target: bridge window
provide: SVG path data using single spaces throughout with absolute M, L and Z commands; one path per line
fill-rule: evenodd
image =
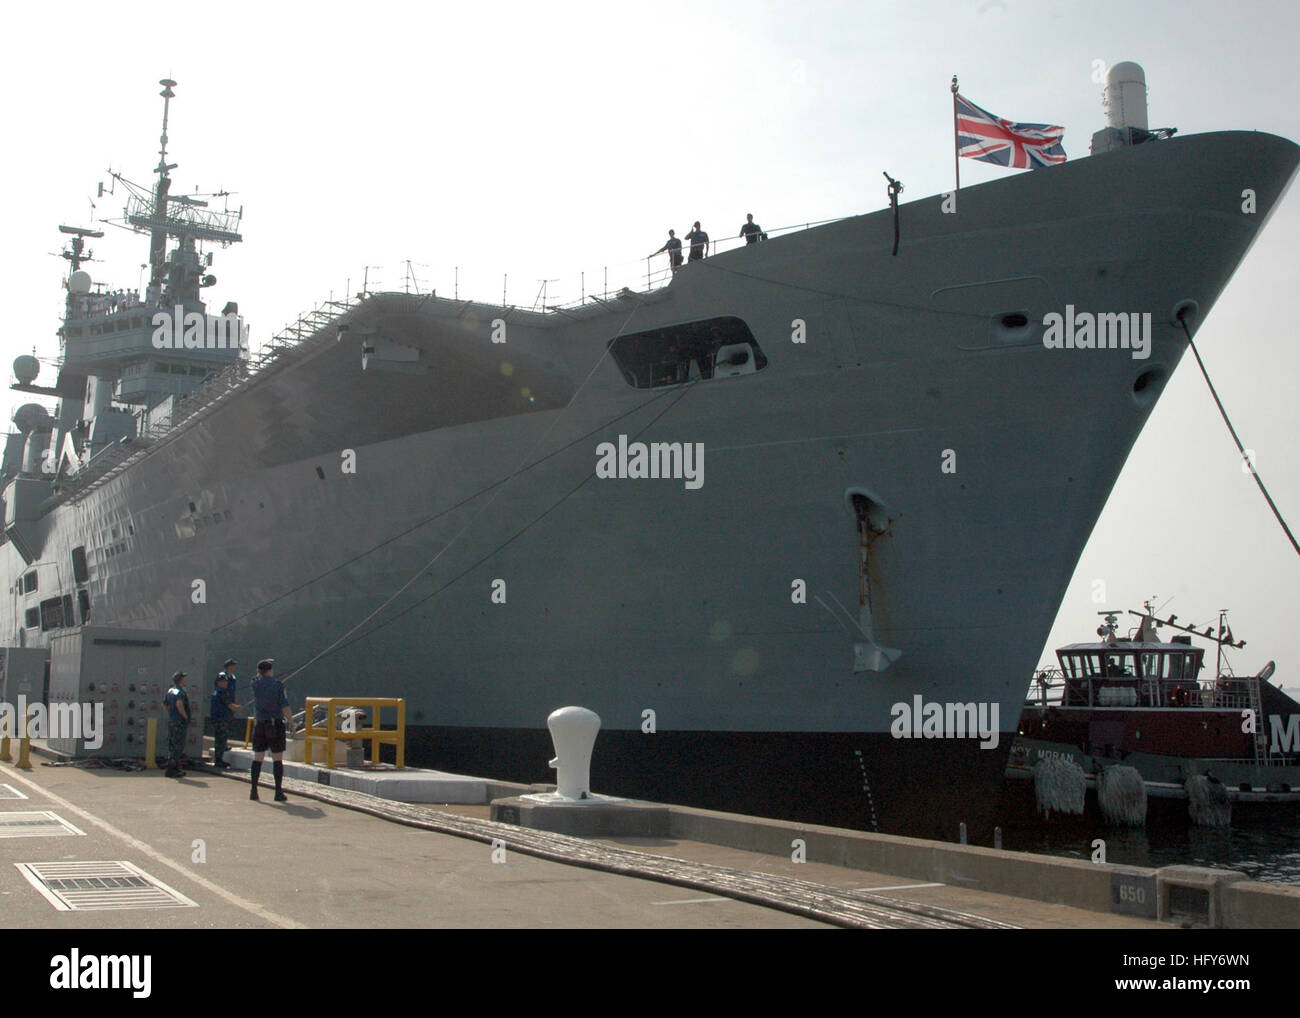
M 1105 658 L 1105 677 L 1117 678 L 1132 677 L 1135 675 L 1133 654 L 1123 653 L 1106 653 Z
M 87 581 L 88 577 L 88 566 L 85 546 L 78 546 L 71 551 L 74 576 L 77 583 L 83 583 Z
M 46 631 L 64 626 L 63 599 L 58 596 L 40 603 L 39 609 L 40 615 L 40 627 L 42 631 Z
M 1182 652 L 1174 652 L 1167 655 L 1165 677 L 1179 680 L 1191 679 L 1195 677 L 1194 655 Z
M 766 368 L 767 360 L 745 322 L 735 317 L 718 317 L 620 336 L 610 341 L 610 351 L 629 385 L 639 388 L 650 388 L 684 383 L 694 379 L 711 379 L 718 375 L 746 374 Z

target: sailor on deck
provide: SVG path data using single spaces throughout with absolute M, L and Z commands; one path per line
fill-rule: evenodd
M 699 221 L 695 221 L 691 232 L 686 235 L 685 239 L 690 245 L 689 261 L 700 260 L 707 256 L 709 239 L 708 234 L 702 230 Z
M 668 251 L 670 255 L 670 259 L 671 271 L 675 274 L 682 264 L 682 242 L 674 236 L 676 231 L 669 229 L 669 238 L 665 245 L 652 254 L 652 256 L 661 252 Z
M 747 244 L 754 244 L 762 240 L 766 240 L 767 236 L 762 230 L 760 226 L 753 221 L 753 213 L 747 214 L 747 221 L 742 227 L 739 235 L 746 239 Z

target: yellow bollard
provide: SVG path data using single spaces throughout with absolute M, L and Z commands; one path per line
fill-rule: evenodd
M 18 769 L 31 770 L 32 766 L 30 762 L 30 739 L 28 735 L 30 719 L 25 713 L 19 726 L 21 735 L 18 742 L 18 759 L 15 764 Z
M 0 762 L 12 762 L 12 757 L 10 747 L 10 737 L 7 735 L 0 737 Z
M 157 769 L 156 754 L 158 727 L 158 718 L 148 718 L 146 728 L 146 741 L 144 765 L 145 769 Z

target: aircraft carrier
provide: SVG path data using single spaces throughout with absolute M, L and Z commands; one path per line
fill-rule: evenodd
M 961 189 L 953 203 L 937 196 L 736 247 L 687 264 L 665 285 L 542 312 L 425 294 L 377 293 L 322 306 L 253 356 L 241 346 L 238 306 L 209 313 L 211 248 L 239 241 L 239 217 L 210 199 L 172 195 L 165 122 L 175 83 L 164 80 L 164 134 L 154 185 L 132 189 L 123 222 L 150 237 L 150 286 L 107 307 L 83 267 L 89 230 L 73 226 L 57 380 L 40 379 L 36 360 L 19 358 L 15 388 L 56 401 L 20 408 L 4 454 L 1 643 L 41 649 L 59 632 L 85 625 L 202 635 L 211 676 L 225 659 L 276 658 L 293 696 L 366 694 L 406 697 L 410 763 L 513 780 L 548 780 L 546 714 L 565 703 L 590 707 L 604 720 L 591 775 L 599 792 L 875 830 L 955 837 L 958 822 L 988 822 L 1021 711 L 1024 690 L 1078 558 L 1143 425 L 1194 334 L 1283 195 L 1300 161 L 1298 146 L 1263 132 L 1158 133 L 1114 115 L 1085 158 Z M 1069 313 L 1149 315 L 1149 349 L 1054 349 L 1044 345 L 1044 318 Z M 897 705 L 980 705 L 996 734 L 899 727 Z M 173 346 L 159 346 L 158 324 L 174 317 Z

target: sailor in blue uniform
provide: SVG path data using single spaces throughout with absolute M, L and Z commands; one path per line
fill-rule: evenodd
M 223 760 L 228 747 L 228 735 L 234 709 L 239 709 L 241 705 L 235 702 L 237 680 L 236 675 L 237 662 L 233 659 L 228 659 L 224 664 L 223 669 L 215 678 L 210 707 L 210 716 L 212 720 L 214 741 L 213 766 L 219 769 L 228 769 L 231 765 Z
M 282 791 L 283 769 L 282 755 L 286 747 L 286 732 L 292 732 L 293 721 L 283 681 L 274 677 L 274 659 L 266 659 L 258 663 L 258 677 L 250 684 L 255 701 L 256 719 L 253 735 L 254 758 L 251 767 L 251 779 L 250 800 L 258 801 L 258 782 L 265 754 L 268 749 L 272 752 L 276 802 L 287 802 L 287 797 Z
M 168 711 L 168 746 L 169 752 L 165 776 L 179 778 L 185 776 L 185 772 L 181 769 L 181 765 L 190 717 L 190 706 L 187 692 L 184 686 L 186 675 L 183 671 L 177 671 L 172 678 L 172 684 L 165 697 L 164 703 Z

